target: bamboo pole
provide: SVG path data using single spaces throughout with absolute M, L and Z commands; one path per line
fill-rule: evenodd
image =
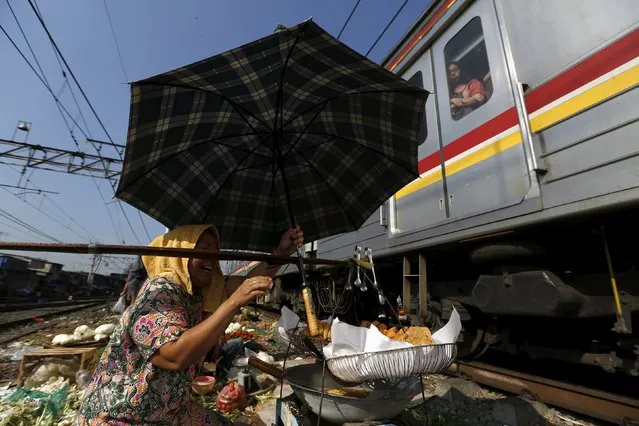
M 0 241 L 0 250 L 17 251 L 46 252 L 81 254 L 141 255 L 152 256 L 197 258 L 215 260 L 236 260 L 268 262 L 272 264 L 282 264 L 297 263 L 297 257 L 276 256 L 258 253 L 246 253 L 223 250 L 214 253 L 208 250 L 194 249 L 165 248 L 159 247 L 94 244 L 66 243 L 39 243 L 5 242 Z M 326 259 L 308 258 L 302 258 L 304 263 L 319 265 L 346 265 L 346 261 Z

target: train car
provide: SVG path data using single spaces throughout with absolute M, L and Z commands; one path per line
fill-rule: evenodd
M 599 365 L 610 371 L 638 374 L 639 248 L 639 2 L 635 0 L 603 2 L 596 0 L 442 0 L 433 2 L 384 61 L 383 66 L 433 93 L 426 102 L 425 125 L 419 149 L 419 178 L 396 193 L 359 230 L 318 241 L 317 257 L 340 259 L 352 256 L 355 245 L 373 249 L 381 286 L 401 293 L 405 309 L 431 323 L 442 323 L 454 305 L 464 319 L 463 355 L 480 355 L 489 345 L 513 353 Z

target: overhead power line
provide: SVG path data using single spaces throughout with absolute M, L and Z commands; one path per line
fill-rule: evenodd
M 90 242 L 90 238 L 77 232 L 68 225 L 59 220 L 50 214 L 39 208 L 33 204 L 21 198 L 4 187 L 0 187 L 3 190 L 17 198 L 24 203 L 38 211 L 42 214 L 46 216 L 50 219 L 71 232 L 82 239 L 82 240 Z
M 0 29 L 4 34 L 30 68 L 49 92 L 60 107 L 68 116 L 75 125 L 87 138 L 89 137 L 79 125 L 53 92 L 49 84 L 40 76 L 31 63 L 4 28 L 0 24 Z M 92 178 L 100 196 L 105 206 L 106 211 L 112 224 L 118 240 L 124 242 L 124 238 L 119 234 L 111 213 L 107 205 L 106 200 L 102 194 L 94 178 Z M 64 116 L 62 116 L 64 122 L 77 148 L 80 149 L 79 145 L 76 140 L 72 130 Z M 69 87 L 71 89 L 70 84 Z
M 73 223 L 77 225 L 88 235 L 90 240 L 91 240 L 96 242 L 100 240 L 94 235 L 85 227 L 81 223 L 77 222 L 74 218 L 45 193 L 41 193 L 41 195 L 58 209 L 65 216 Z M 43 191 L 34 183 L 27 176 L 25 186 L 28 184 L 32 185 L 37 191 Z M 66 225 L 61 223 L 61 224 L 69 229 L 75 234 L 82 238 L 86 238 L 76 232 Z M 18 174 L 21 174 L 19 170 L 17 170 L 13 167 L 10 166 L 8 167 Z M 39 207 L 38 210 L 48 216 L 50 215 Z M 29 203 L 26 203 L 35 208 L 37 207 Z M 57 221 L 54 217 L 51 219 Z
M 357 0 L 356 4 L 355 4 L 350 13 L 347 19 L 343 25 L 339 33 L 338 34 L 337 39 L 339 40 L 341 36 L 351 19 L 354 13 L 359 5 L 361 1 L 362 0 Z
M 62 61 L 82 95 L 108 139 L 112 144 L 114 142 L 99 116 L 93 106 L 76 77 L 52 36 L 42 17 L 38 12 L 34 5 L 32 0 L 28 0 L 29 4 L 49 39 L 52 45 Z
M 365 56 L 367 57 L 371 52 L 392 24 L 402 11 L 407 4 L 409 0 L 404 0 L 403 4 L 400 7 L 395 14 L 391 19 L 387 25 L 379 35 L 366 53 Z
M 25 230 L 17 227 L 6 222 L 0 220 L 0 224 L 23 234 L 41 241 L 49 241 L 49 240 Z
M 22 220 L 18 218 L 12 214 L 1 208 L 0 209 L 0 217 L 2 217 L 9 220 L 17 225 L 22 227 L 34 233 L 54 242 L 59 243 L 63 243 L 62 241 L 44 232 Z
M 108 7 L 107 0 L 103 0 L 103 2 L 111 31 L 117 52 L 119 59 L 120 64 L 125 80 L 128 81 L 127 73 L 125 67 L 123 58 L 117 38 L 112 20 L 110 12 Z
M 56 55 L 58 56 L 71 76 L 71 77 L 81 93 L 111 144 L 116 145 L 103 123 L 82 87 L 76 77 L 47 27 L 41 15 L 34 4 L 32 0 L 28 0 L 30 6 L 47 35 Z M 142 242 L 141 241 L 131 223 L 119 199 L 117 203 L 131 232 L 138 242 Z M 138 212 L 139 216 L 148 237 L 148 231 L 143 221 L 140 213 Z M 72 130 L 69 129 L 72 138 L 79 150 L 79 146 L 73 135 Z M 106 207 L 106 200 L 102 195 L 98 186 L 98 190 Z M 63 74 L 66 80 L 66 74 L 64 69 L 62 69 Z M 121 152 L 117 151 L 119 157 L 122 158 Z M 80 109 L 76 99 L 76 104 L 80 111 Z M 115 189 L 112 183 L 112 190 Z M 114 223 L 112 217 L 111 219 L 112 223 Z M 101 155 L 98 151 L 98 155 L 101 156 Z M 108 214 L 110 214 L 107 207 Z M 59 65 L 62 68 L 62 64 Z M 97 186 L 97 182 L 94 182 Z
M 48 29 L 41 15 L 34 5 L 33 0 L 28 0 L 31 7 L 38 20 L 46 33 L 55 51 L 59 56 L 72 78 L 94 115 L 111 144 L 115 144 L 115 143 L 83 89 L 58 46 Z M 141 241 L 131 223 L 119 199 L 117 203 L 131 232 L 138 242 L 142 242 Z M 149 240 L 150 236 L 141 215 L 138 210 L 138 215 Z M 121 159 L 122 157 L 121 153 L 117 151 Z M 112 189 L 115 190 L 112 184 Z
M 82 129 L 77 122 L 66 108 L 60 101 L 58 97 L 52 90 L 49 84 L 43 78 L 34 67 L 19 47 L 5 29 L 0 24 L 0 31 L 2 31 L 9 41 L 18 52 L 23 59 L 45 87 L 49 92 L 52 96 L 57 105 L 60 107 L 73 123 L 83 134 L 87 138 L 89 137 Z M 66 118 L 65 121 L 66 124 Z

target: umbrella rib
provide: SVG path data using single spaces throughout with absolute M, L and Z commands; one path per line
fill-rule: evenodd
M 284 79 L 289 61 L 296 46 L 300 38 L 301 30 L 296 33 L 295 39 L 292 44 L 288 52 L 282 68 L 282 72 L 278 82 L 278 87 L 276 103 L 274 125 L 274 129 L 277 129 L 278 125 L 278 118 L 283 119 L 283 114 L 280 115 L 280 108 L 282 108 L 282 103 L 283 89 Z M 283 126 L 280 126 L 280 129 L 283 129 Z
M 270 165 L 275 163 L 275 161 L 270 161 L 270 162 L 254 165 L 236 169 L 234 172 L 235 173 L 242 171 L 258 168 L 265 166 Z M 284 161 L 285 166 L 286 165 L 293 166 L 300 166 L 300 164 L 298 163 L 288 162 Z M 307 165 L 303 165 L 301 166 L 305 166 Z
M 272 177 L 270 194 L 270 198 L 272 202 L 271 206 L 272 208 L 272 218 L 273 216 L 272 225 L 272 235 L 276 235 L 277 232 L 275 219 L 276 215 L 276 205 L 274 196 L 275 190 L 275 183 L 276 179 L 277 169 L 275 162 L 272 162 Z
M 342 139 L 374 152 L 379 155 L 391 162 L 395 164 L 402 169 L 412 174 L 415 174 L 415 171 L 409 169 L 392 158 L 390 158 L 384 153 L 376 149 L 366 145 L 358 141 L 353 139 L 327 133 L 313 132 L 305 132 L 305 134 L 331 137 L 337 139 Z M 307 151 L 314 148 L 319 145 L 314 145 L 311 147 L 300 150 L 295 149 L 298 153 Z M 299 132 L 285 132 L 285 134 L 295 134 Z M 327 140 L 323 141 L 322 143 L 327 141 Z
M 309 134 L 307 130 L 323 110 L 324 108 L 328 103 L 329 102 L 324 102 L 321 107 L 320 107 L 316 113 L 307 124 L 302 132 L 299 132 L 299 134 L 295 140 L 291 143 L 289 144 L 289 148 L 285 155 L 287 155 L 294 149 L 304 134 Z M 287 133 L 289 132 L 284 132 L 283 127 L 282 129 L 282 134 Z
M 293 117 L 288 120 L 282 127 L 283 128 L 289 125 L 298 118 L 310 112 L 314 109 L 320 106 L 322 108 L 327 104 L 331 102 L 340 98 L 353 96 L 360 95 L 372 94 L 391 93 L 429 93 L 423 89 L 415 88 L 405 88 L 401 89 L 396 89 L 373 90 L 365 91 L 358 91 L 345 93 L 341 93 L 325 100 L 321 103 L 316 104 L 308 108 L 304 111 Z
M 327 187 L 335 198 L 337 202 L 336 204 L 341 208 L 344 213 L 346 217 L 354 228 L 356 229 L 357 227 L 347 211 L 342 205 L 340 201 L 340 197 L 336 193 L 331 185 L 329 185 L 326 179 L 305 155 L 301 154 L 296 148 L 292 148 L 297 154 L 305 160 L 309 168 L 310 168 L 325 182 Z
M 322 140 L 318 143 L 307 147 L 303 149 L 296 149 L 297 152 L 306 152 L 310 150 L 312 150 L 322 145 L 323 144 L 333 140 L 337 139 L 337 137 L 330 135 L 325 135 L 330 137 L 327 138 Z M 295 133 L 289 132 L 284 133 L 287 134 L 293 134 Z M 286 153 L 288 154 L 293 149 L 288 149 L 290 150 Z M 311 133 L 306 133 L 309 134 Z
M 129 180 L 130 183 L 122 187 L 118 191 L 118 193 L 122 193 L 124 191 L 140 177 L 154 169 L 158 168 L 159 166 L 173 158 L 175 155 L 180 154 L 188 150 L 198 146 L 202 144 L 218 141 L 219 139 L 208 139 L 208 140 L 200 142 L 189 147 L 179 151 L 168 157 L 158 162 L 151 168 L 146 169 L 133 178 Z M 225 136 L 221 137 L 220 139 L 233 138 L 243 136 L 249 136 L 253 135 L 257 136 L 264 135 L 270 135 L 270 132 L 266 133 L 249 133 L 237 135 L 233 135 Z M 246 151 L 239 148 L 234 148 L 247 153 L 247 156 L 253 154 L 256 149 L 262 145 L 258 145 L 250 151 Z M 257 154 L 267 158 L 267 157 L 262 154 Z M 223 146 L 232 147 L 227 145 Z
M 239 168 L 249 157 L 256 150 L 263 145 L 259 144 L 258 144 L 240 160 L 233 170 L 229 172 L 224 180 L 220 185 L 217 192 L 219 193 L 224 186 L 228 181 L 231 175 L 233 175 Z M 211 202 L 208 209 L 207 208 L 206 213 L 204 216 L 204 220 L 208 216 L 212 207 L 213 203 Z
M 179 88 L 192 90 L 204 92 L 213 96 L 219 97 L 223 99 L 231 105 L 239 114 L 246 123 L 257 133 L 255 128 L 249 123 L 247 119 L 242 113 L 243 112 L 252 117 L 261 124 L 269 130 L 273 131 L 273 128 L 265 122 L 257 117 L 252 113 L 233 101 L 225 95 L 201 88 L 184 84 L 178 84 L 174 83 L 168 84 L 163 84 L 151 82 L 145 82 L 144 81 L 135 83 L 138 85 L 153 86 L 167 87 L 166 86 Z
M 246 76 L 248 76 L 252 73 L 248 73 L 245 69 L 244 66 L 237 56 L 234 49 L 233 51 L 232 49 L 231 53 L 242 70 Z M 262 106 L 262 111 L 267 111 L 267 108 L 265 108 L 265 102 L 260 98 L 259 102 Z M 257 92 L 257 88 L 253 81 L 249 79 L 250 83 L 254 90 L 254 92 Z M 267 127 L 272 131 L 275 129 L 267 125 Z M 262 43 L 262 40 L 257 40 L 261 43 Z M 253 116 L 253 117 L 257 119 L 257 118 Z

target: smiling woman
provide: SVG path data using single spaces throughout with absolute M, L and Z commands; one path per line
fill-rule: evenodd
M 218 262 L 209 260 L 145 256 L 143 262 L 149 276 L 134 303 L 125 310 L 93 375 L 92 381 L 85 391 L 78 417 L 78 425 L 170 424 L 181 425 L 221 425 L 230 423 L 218 414 L 191 402 L 191 385 L 205 356 L 213 347 L 241 307 L 269 291 L 272 286 L 272 278 L 266 265 L 239 284 L 230 288 L 226 283 Z M 217 230 L 209 225 L 187 225 L 155 238 L 150 245 L 156 247 L 220 250 Z M 290 255 L 303 240 L 301 231 L 297 229 L 286 232 L 274 253 Z M 210 316 L 203 320 L 203 311 L 212 312 Z

